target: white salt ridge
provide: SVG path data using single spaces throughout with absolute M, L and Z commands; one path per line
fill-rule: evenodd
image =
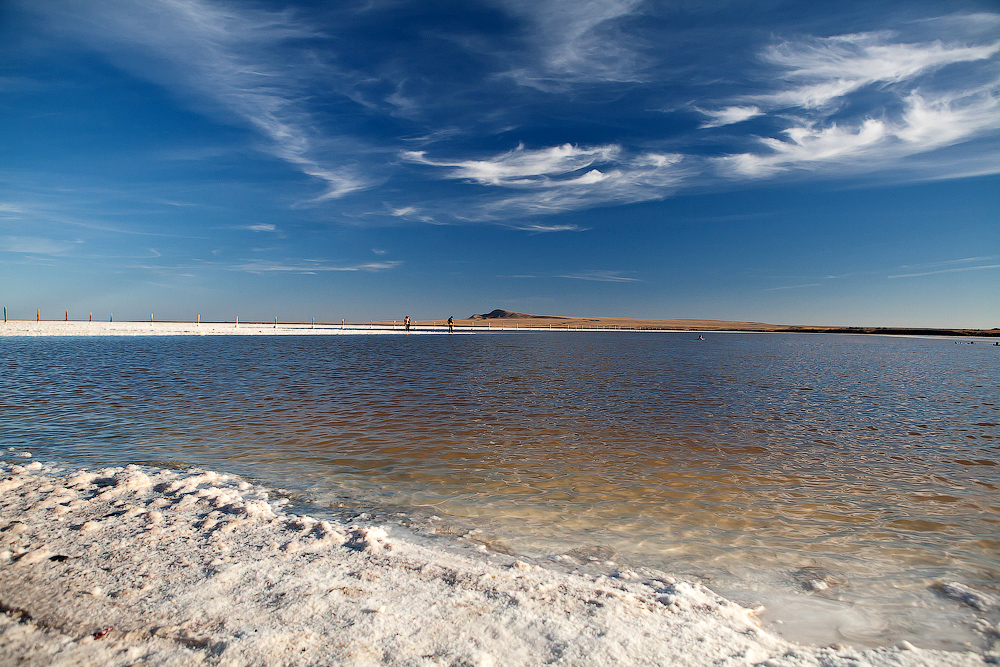
M 973 608 L 984 612 L 989 611 L 1000 606 L 1000 600 L 993 596 L 974 589 L 958 582 L 941 582 L 935 587 L 943 594 L 948 597 L 963 603 Z
M 336 335 L 447 334 L 447 328 L 443 326 L 432 327 L 422 326 L 406 333 L 401 324 L 396 328 L 379 328 L 363 325 L 350 327 L 337 324 L 280 324 L 276 326 L 265 324 L 257 324 L 174 322 L 94 322 L 72 321 L 41 321 L 12 320 L 5 323 L 0 322 L 0 336 L 47 336 L 202 336 L 235 335 L 273 336 L 290 335 Z M 477 332 L 497 332 L 501 330 L 480 328 Z M 469 329 L 456 329 L 456 333 L 469 333 Z
M 752 612 L 699 585 L 625 570 L 610 578 L 560 573 L 505 556 L 477 556 L 432 548 L 392 536 L 385 527 L 348 525 L 282 513 L 263 490 L 218 473 L 142 470 L 134 466 L 65 474 L 35 462 L 28 465 L 0 465 L 0 619 L 0 664 L 45 665 L 306 665 L 317 664 L 440 666 L 449 665 L 634 665 L 804 667 L 963 667 L 996 663 L 998 655 L 923 650 L 905 642 L 893 648 L 806 647 L 792 644 L 759 628 Z

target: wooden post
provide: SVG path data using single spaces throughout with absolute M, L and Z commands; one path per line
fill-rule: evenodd
M 313 316 L 312 320 L 311 329 L 314 329 L 315 325 L 315 319 Z
M 346 329 L 345 328 L 345 321 L 342 317 L 342 330 Z
M 93 323 L 92 322 L 92 316 L 93 318 L 92 312 L 90 312 L 89 317 L 89 322 Z
M 274 320 L 274 329 L 276 329 L 277 321 L 277 317 L 275 317 Z
M 4 322 L 7 323 L 7 309 L 5 305 L 4 310 Z
M 109 322 L 113 322 L 113 313 L 111 313 L 110 316 Z
M 37 324 L 40 320 L 40 309 L 37 309 L 36 312 L 36 322 Z
M 68 310 L 66 310 L 65 313 L 65 321 L 68 322 Z
M 238 328 L 239 321 L 237 315 L 235 318 L 235 327 L 233 328 Z
M 201 327 L 200 326 L 200 314 L 198 314 L 197 317 L 197 326 Z

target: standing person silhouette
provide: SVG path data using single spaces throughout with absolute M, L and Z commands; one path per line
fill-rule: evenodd
M 450 316 L 447 321 L 449 333 L 453 333 L 454 325 L 454 321 L 453 316 Z
M 403 322 L 405 331 L 408 332 L 410 331 L 410 319 L 408 315 L 404 317 L 404 321 Z

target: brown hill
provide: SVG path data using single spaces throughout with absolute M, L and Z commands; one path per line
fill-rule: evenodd
M 530 319 L 534 318 L 553 319 L 563 319 L 561 318 L 551 318 L 547 316 L 543 316 L 526 314 L 500 309 L 495 309 L 489 313 L 483 314 L 475 314 L 467 319 L 474 320 L 497 319 Z

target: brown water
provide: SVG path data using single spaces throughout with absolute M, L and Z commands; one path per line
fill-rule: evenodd
M 794 640 L 877 645 L 906 639 L 917 645 L 956 648 L 983 641 L 972 629 L 977 617 L 1000 620 L 934 593 L 935 582 L 957 581 L 996 595 L 1000 587 L 1000 349 L 984 344 L 956 345 L 950 340 L 791 334 L 712 334 L 702 343 L 691 334 L 582 332 L 414 336 L 0 339 L 0 443 L 74 465 L 122 464 L 197 465 L 235 472 L 286 490 L 318 512 L 366 513 L 550 561 L 553 565 L 594 570 L 649 567 L 700 580 L 740 602 L 766 605 L 765 619 Z

